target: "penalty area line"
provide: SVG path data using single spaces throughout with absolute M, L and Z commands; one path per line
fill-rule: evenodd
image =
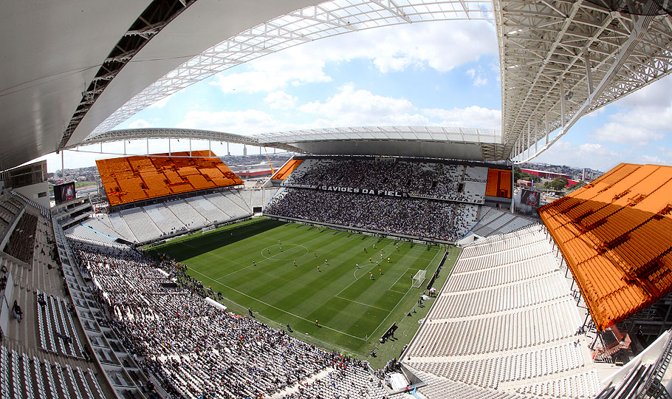
M 387 312 L 389 312 L 389 310 L 373 305 L 368 304 L 350 299 L 339 296 L 335 296 L 335 298 L 339 298 L 339 299 L 354 303 L 364 306 L 373 308 Z

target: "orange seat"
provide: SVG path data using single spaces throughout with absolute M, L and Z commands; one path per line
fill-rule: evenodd
M 672 200 L 672 167 L 649 165 L 620 164 L 593 182 L 538 210 L 539 215 L 562 252 L 581 291 L 597 327 L 602 330 L 615 323 L 623 320 L 660 299 L 672 290 Z
M 138 156 L 108 159 L 96 161 L 102 183 L 111 206 L 120 205 L 146 199 L 163 197 L 168 195 L 212 188 L 243 184 L 242 180 L 236 175 L 212 152 L 208 150 L 192 151 L 189 159 L 189 152 L 178 152 L 169 154 L 158 154 L 154 156 Z

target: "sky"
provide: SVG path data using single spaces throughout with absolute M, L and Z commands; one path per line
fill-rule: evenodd
M 501 125 L 501 94 L 497 39 L 494 24 L 484 21 L 445 21 L 396 26 L 346 34 L 301 45 L 270 55 L 220 73 L 160 101 L 135 115 L 116 128 L 171 127 L 215 130 L 240 134 L 249 134 L 313 128 L 402 125 L 421 126 L 449 126 L 499 129 Z M 672 80 L 669 76 L 580 120 L 565 136 L 533 162 L 585 167 L 606 171 L 621 162 L 672 164 Z M 96 158 L 107 158 L 111 155 L 65 152 L 65 168 L 92 166 Z M 126 143 L 127 154 L 145 154 L 145 140 Z M 167 140 L 151 140 L 150 149 L 152 153 L 168 152 Z M 61 156 L 46 155 L 50 172 L 61 168 Z M 172 140 L 171 151 L 188 150 L 188 140 Z M 104 144 L 104 152 L 123 153 L 123 144 Z M 192 149 L 207 149 L 207 142 L 192 141 Z M 226 147 L 213 142 L 213 152 L 223 155 Z M 231 145 L 231 153 L 242 153 L 242 146 Z

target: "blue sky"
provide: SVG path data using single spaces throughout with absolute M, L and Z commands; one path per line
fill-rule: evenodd
M 483 21 L 448 21 L 390 27 L 343 35 L 310 43 L 270 55 L 221 73 L 171 96 L 137 114 L 118 127 L 179 127 L 207 129 L 243 134 L 311 128 L 388 125 L 420 125 L 501 128 L 501 98 L 497 44 L 494 25 Z M 664 79 L 583 119 L 564 137 L 535 161 L 607 170 L 621 162 L 672 164 L 672 95 L 672 79 Z M 67 152 L 65 168 L 92 165 L 93 159 L 101 156 Z M 144 153 L 145 141 L 127 144 L 129 153 Z M 167 151 L 167 142 L 152 141 L 152 152 Z M 49 171 L 60 169 L 60 158 L 48 156 Z M 120 152 L 121 144 L 107 144 L 104 151 Z M 172 150 L 188 149 L 185 140 L 172 144 Z M 206 143 L 193 141 L 192 148 L 208 148 Z M 225 150 L 217 143 L 212 147 L 215 152 L 223 154 Z M 234 153 L 242 151 L 238 146 L 231 146 Z

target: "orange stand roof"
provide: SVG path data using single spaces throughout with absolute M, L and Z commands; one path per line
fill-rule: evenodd
M 539 215 L 560 248 L 583 295 L 597 328 L 602 330 L 617 322 L 621 321 L 655 302 L 672 290 L 672 166 L 621 164 L 593 182 L 544 207 L 539 208 Z
M 188 152 L 177 152 L 170 154 L 158 154 L 154 156 L 137 156 L 100 160 L 96 161 L 104 188 L 111 206 L 121 205 L 137 201 L 167 196 L 179 193 L 195 191 L 217 187 L 224 187 L 243 184 L 242 180 L 229 169 L 212 151 L 192 151 L 190 158 Z

